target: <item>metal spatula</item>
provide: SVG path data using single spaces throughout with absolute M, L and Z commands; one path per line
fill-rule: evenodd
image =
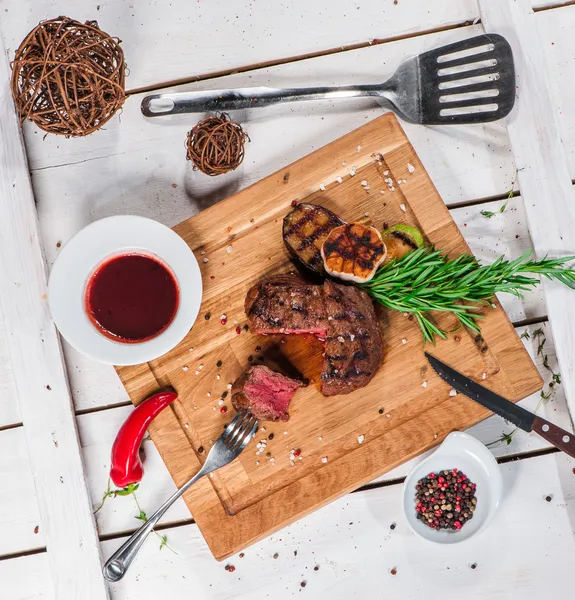
M 392 77 L 382 84 L 280 89 L 265 87 L 149 95 L 143 99 L 141 107 L 143 114 L 148 117 L 185 113 L 198 113 L 262 107 L 283 102 L 307 100 L 348 98 L 371 95 L 409 122 L 424 124 L 476 123 L 493 121 L 505 117 L 512 109 L 515 99 L 515 73 L 511 48 L 502 35 L 486 34 L 441 47 L 404 61 Z

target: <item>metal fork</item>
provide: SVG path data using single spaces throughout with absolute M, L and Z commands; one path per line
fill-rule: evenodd
M 299 88 L 276 88 L 264 87 L 149 95 L 142 100 L 141 111 L 147 117 L 186 113 L 197 113 L 263 107 L 279 103 L 306 100 L 337 99 L 366 96 L 376 97 L 383 106 L 392 109 L 409 122 L 429 125 L 433 124 L 474 123 L 493 121 L 505 117 L 513 108 L 516 93 L 513 57 L 510 45 L 501 35 L 485 34 L 450 44 L 408 59 L 402 63 L 392 77 L 380 84 L 376 84 Z
M 103 572 L 106 579 L 113 582 L 122 579 L 145 540 L 161 518 L 174 502 L 200 478 L 232 462 L 243 450 L 256 433 L 259 421 L 248 411 L 240 411 L 227 427 L 210 450 L 205 462 L 199 472 L 195 475 L 169 498 L 148 520 L 145 524 L 132 535 L 110 558 L 104 565 Z

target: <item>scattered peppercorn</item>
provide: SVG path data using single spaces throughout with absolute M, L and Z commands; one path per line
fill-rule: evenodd
M 392 523 L 390 526 L 390 529 L 393 530 L 396 528 L 396 523 Z
M 293 207 L 297 206 L 297 200 L 292 200 L 291 204 Z M 285 180 L 285 175 L 284 177 L 284 182 Z
M 300 449 L 296 449 L 293 454 L 297 457 L 298 456 L 301 454 L 301 450 Z
M 246 332 L 250 331 L 249 330 L 249 327 L 246 323 L 243 327 L 243 331 Z
M 317 571 L 319 570 L 319 566 L 317 565 L 315 566 L 314 567 L 314 571 L 318 572 Z
M 39 533 L 39 527 L 37 524 L 34 529 L 34 533 L 37 534 Z
M 249 355 L 251 356 L 248 356 L 248 362 L 252 362 L 253 360 L 253 355 Z
M 545 499 L 547 502 L 551 502 L 552 500 L 552 496 L 548 495 L 547 495 Z
M 275 436 L 273 432 L 271 432 L 268 437 L 269 440 L 273 440 L 273 439 Z
M 198 449 L 198 453 L 200 453 L 200 454 L 204 452 L 204 448 L 203 446 L 199 446 Z
M 211 317 L 211 313 L 209 312 L 207 312 L 204 317 L 207 322 L 208 319 L 209 321 Z
M 255 348 L 255 352 L 257 353 L 261 351 L 261 347 L 260 346 L 256 346 Z
M 224 391 L 221 396 L 223 400 L 224 399 L 227 397 L 228 393 L 228 391 Z
M 243 558 L 245 555 L 243 552 L 239 554 L 239 558 Z
M 476 484 L 468 480 L 467 476 L 456 468 L 451 470 L 442 470 L 436 473 L 432 472 L 418 481 L 415 487 L 415 497 L 417 518 L 432 529 L 439 530 L 459 530 L 467 521 L 471 519 L 476 508 L 477 500 L 475 494 Z
M 477 564 L 476 563 L 472 563 L 470 566 L 471 569 L 475 570 L 477 568 Z
M 229 564 L 225 566 L 225 570 L 229 572 L 234 572 L 235 570 L 235 566 L 230 564 Z
M 306 581 L 302 581 L 300 584 L 301 587 L 304 588 L 305 588 L 307 584 Z
M 264 455 L 268 458 L 272 457 L 271 456 L 271 452 L 266 452 L 266 455 Z
M 278 559 L 279 557 L 279 553 L 276 552 L 273 556 L 274 559 Z
M 222 365 L 224 363 L 220 360 L 218 360 L 216 364 L 216 365 L 219 369 Z
M 378 414 L 382 414 L 384 413 L 384 409 L 382 408 L 380 408 L 378 412 L 380 413 Z
M 220 408 L 220 412 L 223 414 L 227 413 L 227 409 L 228 410 L 226 406 L 223 406 Z
M 239 334 L 237 335 L 241 334 L 241 330 L 240 326 L 237 326 L 235 330 L 236 334 Z
M 392 568 L 390 572 L 392 574 L 390 575 L 395 575 L 397 574 L 397 570 L 396 568 Z

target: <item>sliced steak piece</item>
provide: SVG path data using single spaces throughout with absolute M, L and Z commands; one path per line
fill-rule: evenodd
M 322 339 L 326 338 L 327 322 L 322 287 L 308 284 L 295 275 L 277 275 L 266 278 L 252 287 L 248 292 L 245 303 L 245 309 L 251 332 L 258 334 L 278 334 L 311 333 Z
M 323 289 L 328 321 L 325 358 L 321 378 L 321 391 L 324 396 L 330 396 L 349 393 L 365 386 L 369 383 L 382 363 L 383 355 L 383 340 L 372 302 L 367 293 L 354 286 L 340 285 L 326 279 Z
M 302 386 L 302 382 L 273 371 L 263 365 L 258 365 L 249 368 L 233 383 L 231 400 L 233 406 L 236 410 L 249 409 L 257 419 L 269 421 L 286 421 L 290 419 L 287 411 L 290 401 L 296 389 Z

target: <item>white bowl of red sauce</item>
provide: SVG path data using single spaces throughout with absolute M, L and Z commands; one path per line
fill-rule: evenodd
M 182 341 L 193 325 L 199 312 L 202 294 L 202 282 L 200 269 L 192 251 L 185 241 L 169 228 L 153 220 L 135 216 L 114 216 L 94 222 L 80 231 L 62 248 L 50 274 L 48 295 L 51 312 L 56 325 L 63 337 L 79 351 L 101 362 L 118 365 L 129 365 L 147 362 L 165 354 Z

